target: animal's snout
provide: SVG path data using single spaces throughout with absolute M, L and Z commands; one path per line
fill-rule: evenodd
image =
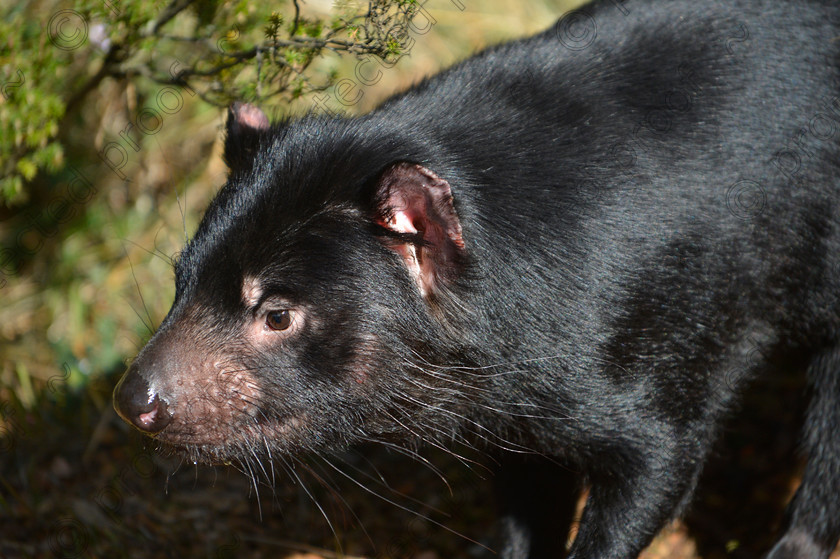
M 172 416 L 169 412 L 165 401 L 160 398 L 158 394 L 152 392 L 149 384 L 136 368 L 132 365 L 114 389 L 114 407 L 118 414 L 127 422 L 147 434 L 154 434 L 163 430 L 172 420 Z

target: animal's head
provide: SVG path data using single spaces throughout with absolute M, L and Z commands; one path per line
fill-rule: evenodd
M 356 127 L 359 121 L 313 119 L 271 126 L 262 112 L 248 105 L 235 105 L 229 113 L 225 154 L 230 170 L 229 180 L 209 207 L 195 235 L 182 252 L 175 267 L 176 295 L 170 312 L 115 389 L 114 404 L 121 417 L 140 430 L 178 448 L 195 460 L 223 462 L 259 451 L 295 452 L 336 448 L 357 440 L 399 432 L 408 437 L 418 409 L 448 398 L 445 388 L 436 393 L 436 376 L 419 372 L 425 359 L 446 358 L 435 353 L 445 346 L 446 329 L 440 309 L 467 266 L 465 245 L 449 182 L 403 151 L 366 138 Z

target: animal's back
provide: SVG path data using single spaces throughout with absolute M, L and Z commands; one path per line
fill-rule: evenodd
M 576 310 L 563 304 L 576 282 L 586 291 L 572 298 L 599 298 L 607 308 L 618 298 L 657 286 L 656 292 L 679 304 L 679 290 L 707 282 L 731 282 L 732 292 L 719 311 L 732 315 L 731 303 L 743 302 L 743 319 L 790 323 L 787 335 L 813 335 L 811 328 L 837 327 L 840 212 L 840 25 L 840 6 L 823 2 L 670 2 L 666 11 L 655 5 L 625 5 L 606 0 L 530 39 L 493 48 L 425 82 L 368 117 L 367 122 L 383 129 L 396 120 L 404 131 L 436 147 L 428 162 L 438 170 L 457 169 L 465 232 L 499 249 L 487 262 L 488 281 L 497 281 L 491 294 L 541 275 L 552 301 L 535 301 L 533 317 L 546 303 L 565 315 Z M 807 303 L 817 295 L 822 310 Z M 606 274 L 612 285 L 597 289 Z M 627 284 L 616 287 L 616 276 Z M 689 317 L 694 309 L 680 308 Z

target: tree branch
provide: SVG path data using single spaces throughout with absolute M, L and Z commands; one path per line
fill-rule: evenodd
M 156 35 L 160 29 L 182 11 L 192 4 L 194 0 L 172 0 L 168 6 L 163 11 L 152 27 L 152 35 Z

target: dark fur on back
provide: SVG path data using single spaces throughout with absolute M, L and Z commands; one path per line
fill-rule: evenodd
M 572 557 L 633 557 L 665 523 L 687 505 L 723 415 L 749 379 L 766 365 L 759 357 L 794 349 L 814 354 L 810 375 L 817 388 L 808 418 L 807 445 L 812 460 L 773 558 L 827 556 L 840 534 L 840 444 L 829 430 L 840 421 L 840 207 L 840 7 L 828 2 L 674 0 L 669 2 L 595 2 L 583 12 L 598 32 L 584 49 L 564 42 L 563 23 L 535 37 L 490 49 L 400 94 L 369 115 L 350 119 L 311 117 L 268 126 L 252 108 L 232 108 L 225 151 L 232 172 L 176 266 L 177 296 L 170 313 L 116 391 L 117 408 L 128 421 L 200 460 L 223 461 L 267 453 L 325 452 L 369 440 L 442 444 L 465 440 L 499 456 L 506 558 L 543 558 L 562 555 L 563 537 L 548 521 L 567 521 L 572 511 L 549 506 L 563 473 L 554 462 L 584 473 L 593 485 Z M 275 329 L 280 311 L 292 313 L 291 326 Z

